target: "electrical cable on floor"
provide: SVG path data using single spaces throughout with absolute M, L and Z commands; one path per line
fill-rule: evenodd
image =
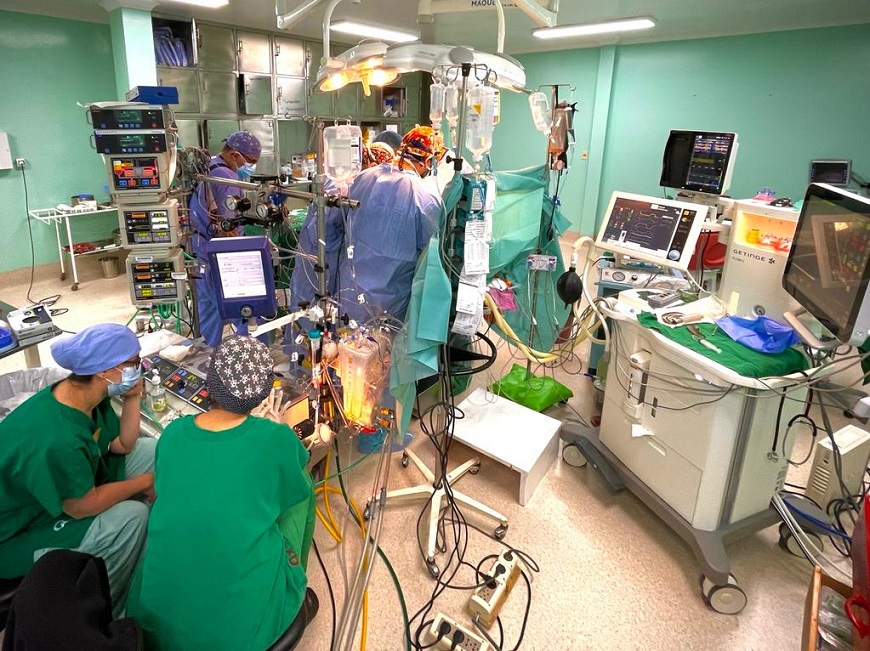
M 29 193 L 28 189 L 25 168 L 21 167 L 21 171 L 22 177 L 25 205 L 26 218 L 29 236 L 31 257 L 29 285 L 26 294 L 27 301 L 32 305 L 36 303 L 30 295 L 33 287 L 35 270 L 35 253 L 29 203 Z M 69 246 L 72 247 L 72 242 Z
M 312 540 L 312 546 L 316 557 L 323 573 L 326 583 L 331 605 L 331 614 L 332 620 L 331 631 L 330 650 L 334 649 L 334 642 L 337 626 L 336 622 L 337 614 L 337 608 L 334 593 L 330 579 L 317 545 L 316 541 Z

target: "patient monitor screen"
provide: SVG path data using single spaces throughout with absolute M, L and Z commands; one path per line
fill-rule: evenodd
M 737 147 L 737 135 L 730 132 L 683 131 L 673 130 L 670 134 L 664 150 L 660 186 L 718 195 L 726 191 L 730 171 L 733 166 Z
M 216 257 L 223 295 L 224 299 L 252 298 L 267 296 L 267 287 L 262 255 L 258 249 L 250 251 L 235 251 L 218 253 Z
M 613 196 L 601 227 L 596 243 L 599 248 L 654 263 L 686 270 L 697 240 L 707 207 L 688 203 L 617 192 Z
M 804 203 L 783 278 L 783 287 L 840 341 L 849 340 L 870 279 L 870 201 L 826 186 L 811 185 Z

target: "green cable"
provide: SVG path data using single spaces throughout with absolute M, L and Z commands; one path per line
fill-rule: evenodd
M 366 454 L 346 468 L 337 472 L 314 484 L 315 488 L 322 486 L 327 482 L 332 479 L 337 478 L 341 476 L 349 471 L 358 465 L 363 461 L 368 458 L 369 454 Z
M 137 315 L 138 315 L 139 311 L 140 310 L 136 309 L 133 314 L 127 322 L 126 321 L 125 327 L 127 327 L 133 322 Z

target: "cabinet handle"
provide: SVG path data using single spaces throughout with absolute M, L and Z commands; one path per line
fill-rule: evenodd
M 280 50 L 281 48 L 280 44 L 275 43 L 275 50 L 274 54 L 277 58 L 280 54 Z
M 243 42 L 241 39 L 238 41 L 237 52 L 240 56 L 241 55 L 243 48 Z

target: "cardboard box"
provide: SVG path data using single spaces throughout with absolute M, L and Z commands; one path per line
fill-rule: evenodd
M 852 593 L 852 588 L 824 574 L 819 566 L 814 566 L 812 580 L 810 584 L 805 603 L 801 651 L 817 651 L 819 643 L 819 633 L 818 629 L 819 619 L 819 604 L 821 588 L 826 585 L 848 599 Z

